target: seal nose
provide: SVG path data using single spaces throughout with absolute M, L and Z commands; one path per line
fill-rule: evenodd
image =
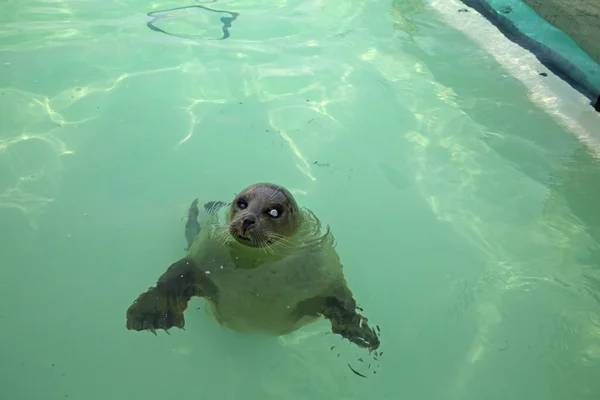
M 247 230 L 248 228 L 256 223 L 256 217 L 253 215 L 247 215 L 242 222 L 242 226 L 244 230 Z

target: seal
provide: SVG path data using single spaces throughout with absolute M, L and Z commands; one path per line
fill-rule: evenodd
M 158 278 L 156 285 L 138 296 L 126 311 L 126 326 L 128 330 L 156 332 L 159 328 L 168 332 L 171 327 L 184 328 L 184 312 L 193 296 L 205 298 L 208 310 L 220 325 L 241 333 L 256 333 L 277 336 L 288 334 L 322 317 L 330 321 L 332 331 L 360 347 L 375 350 L 380 346 L 379 333 L 367 324 L 369 320 L 357 312 L 358 307 L 345 279 L 340 258 L 335 249 L 335 240 L 328 225 L 325 230 L 316 215 L 306 208 L 300 208 L 291 193 L 284 187 L 270 183 L 258 183 L 245 188 L 231 203 L 211 202 L 204 206 L 209 216 L 201 228 L 198 217 L 197 199 L 192 203 L 189 209 L 185 232 L 188 245 L 187 255 L 174 263 Z

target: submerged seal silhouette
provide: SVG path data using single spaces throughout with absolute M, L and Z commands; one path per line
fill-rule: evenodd
M 290 192 L 281 186 L 269 183 L 259 183 L 248 187 L 236 196 L 232 203 L 212 202 L 204 206 L 210 214 L 202 229 L 198 221 L 197 199 L 189 208 L 186 235 L 189 249 L 186 256 L 171 265 L 159 278 L 156 285 L 140 295 L 126 311 L 126 327 L 130 330 L 168 331 L 172 327 L 184 328 L 184 313 L 192 296 L 203 297 L 211 314 L 220 324 L 238 332 L 259 333 L 278 336 L 290 333 L 322 316 L 330 321 L 332 332 L 363 348 L 373 351 L 380 346 L 379 333 L 368 325 L 367 319 L 358 313 L 355 299 L 345 280 L 339 256 L 334 247 L 334 239 L 329 228 L 323 229 L 318 218 L 308 209 L 300 208 Z

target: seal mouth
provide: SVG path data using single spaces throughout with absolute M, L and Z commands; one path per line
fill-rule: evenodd
M 268 235 L 264 235 L 261 231 L 253 228 L 246 229 L 242 226 L 237 226 L 233 224 L 229 226 L 229 231 L 232 237 L 242 244 L 253 247 L 261 247 L 273 244 L 275 240 Z
M 249 230 L 244 230 L 242 226 L 238 227 L 231 225 L 229 230 L 231 235 L 236 239 L 241 242 L 245 244 L 253 244 L 255 241 Z
M 249 237 L 242 234 L 238 234 L 234 236 L 240 240 L 246 242 L 253 242 L 252 238 Z
M 247 246 L 252 247 L 260 247 L 262 246 L 262 242 L 257 241 L 250 237 L 245 236 L 238 234 L 239 235 L 234 235 L 234 238 L 240 243 Z

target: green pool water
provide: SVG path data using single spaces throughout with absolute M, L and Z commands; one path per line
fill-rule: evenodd
M 596 400 L 600 391 L 600 168 L 595 131 L 600 119 L 583 97 L 533 61 L 479 17 L 456 12 L 459 2 L 347 0 L 236 0 L 211 3 L 164 1 L 8 1 L 3 2 L 0 24 L 0 392 L 7 400 L 103 399 L 257 399 Z M 186 313 L 186 329 L 157 334 L 126 331 L 125 310 L 172 262 L 185 255 L 184 220 L 190 201 L 229 200 L 246 185 L 268 180 L 285 186 L 332 228 L 347 280 L 370 322 L 381 326 L 382 355 L 377 361 L 329 332 L 325 319 L 282 339 L 237 334 L 222 328 L 204 312 L 203 299 L 193 299 Z M 163 11 L 192 4 L 238 13 L 223 41 L 221 14 L 199 9 Z M 149 12 L 162 12 L 162 27 L 187 39 L 148 29 Z M 353 374 L 348 363 L 368 378 Z

